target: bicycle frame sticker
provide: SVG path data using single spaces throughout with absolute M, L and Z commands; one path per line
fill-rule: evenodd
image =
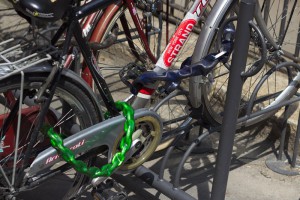
M 172 63 L 179 53 L 179 52 L 183 46 L 191 32 L 192 32 L 193 28 L 199 20 L 209 1 L 207 0 L 197 0 L 199 1 L 195 1 L 189 12 L 186 14 L 183 20 L 180 24 L 170 41 L 168 45 L 160 57 L 156 64 L 156 66 L 166 70 L 172 65 Z
M 195 0 L 194 4 L 192 6 L 189 11 L 190 12 L 187 12 L 184 18 L 175 32 L 169 43 L 158 60 L 155 66 L 156 66 L 155 69 L 159 68 L 164 70 L 168 70 L 179 53 L 184 44 L 188 38 L 193 29 L 196 24 L 200 19 L 200 18 L 207 6 L 210 1 L 211 0 Z M 144 87 L 143 90 L 140 90 L 137 96 L 142 98 L 145 99 L 150 99 L 150 98 L 152 94 L 146 93 L 145 94 L 146 89 Z
M 193 29 L 196 23 L 196 20 L 192 19 L 189 19 L 181 23 L 176 32 L 173 36 L 166 50 L 165 51 L 163 58 L 164 64 L 166 67 L 170 67 L 173 61 L 177 56 L 180 50 L 183 46 L 188 37 Z
M 74 150 L 79 148 L 83 146 L 85 143 L 85 139 L 82 139 L 84 140 L 78 142 L 78 143 L 74 145 L 69 148 L 70 150 Z M 53 155 L 55 156 L 50 156 L 47 158 L 45 163 L 46 165 L 59 158 L 61 156 L 57 155 Z
M 199 18 L 202 14 L 203 9 L 207 6 L 205 5 L 209 2 L 206 0 L 201 0 L 199 3 L 199 4 L 193 13 L 194 15 L 196 13 Z
M 9 148 L 10 146 L 11 145 L 6 146 L 4 140 L 5 142 L 5 136 L 1 139 L 0 144 L 0 153 L 3 153 L 5 148 Z

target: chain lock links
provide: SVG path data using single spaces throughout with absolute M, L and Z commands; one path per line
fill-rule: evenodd
M 131 146 L 132 142 L 132 135 L 135 129 L 134 112 L 133 108 L 124 102 L 116 102 L 115 104 L 117 109 L 123 112 L 123 114 L 126 119 L 124 127 L 125 134 L 121 140 L 120 145 L 120 151 L 115 154 L 112 159 L 111 163 L 106 164 L 100 168 L 94 167 L 88 167 L 87 164 L 80 160 L 75 160 L 75 155 L 69 148 L 65 147 L 63 143 L 63 139 L 58 134 L 54 132 L 53 128 L 50 128 L 47 133 L 47 134 L 50 139 L 51 145 L 57 150 L 58 154 L 78 172 L 88 176 L 92 178 L 103 176 L 110 176 L 116 168 L 120 166 L 125 160 L 125 155 L 129 150 Z

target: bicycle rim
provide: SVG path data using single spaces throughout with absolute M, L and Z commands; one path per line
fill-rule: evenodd
M 285 98 L 280 98 L 280 101 L 276 99 L 281 93 L 287 89 L 291 80 L 296 77 L 297 71 L 293 66 L 284 67 L 279 70 L 275 70 L 275 67 L 281 63 L 287 61 L 267 43 L 267 52 L 264 66 L 256 75 L 245 79 L 241 99 L 239 117 L 256 112 L 275 104 L 282 102 L 282 101 L 292 97 L 292 95 L 290 95 Z M 213 125 L 217 126 L 221 124 L 224 110 L 231 59 L 227 63 L 218 65 L 214 70 L 205 80 L 206 81 L 205 85 L 202 89 L 202 99 L 205 110 L 205 119 Z M 262 54 L 261 45 L 264 40 L 258 40 L 257 33 L 252 30 L 248 56 L 246 67 L 246 70 L 250 68 L 257 60 L 261 59 Z M 219 28 L 229 17 L 238 15 L 236 4 L 232 4 L 220 24 Z M 243 126 L 250 126 L 266 119 L 274 114 L 276 112 L 270 112 L 263 117 L 251 119 Z M 214 38 L 210 45 L 210 50 L 206 53 L 217 51 L 219 46 L 218 34 L 215 34 Z M 260 87 L 254 99 L 252 97 L 253 105 L 248 109 L 249 102 L 256 87 L 263 77 L 265 77 L 269 74 L 266 79 Z M 273 38 L 276 42 L 278 38 Z M 236 26 L 236 20 L 234 23 Z

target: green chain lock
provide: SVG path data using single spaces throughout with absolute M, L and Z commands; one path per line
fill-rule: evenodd
M 124 127 L 125 134 L 121 140 L 120 145 L 120 151 L 115 154 L 112 159 L 111 163 L 105 165 L 100 168 L 94 167 L 88 167 L 87 164 L 80 160 L 75 160 L 75 154 L 71 150 L 64 146 L 62 138 L 58 134 L 54 132 L 53 128 L 50 128 L 47 133 L 47 134 L 50 139 L 51 144 L 57 151 L 61 158 L 71 165 L 77 172 L 84 174 L 92 178 L 103 176 L 110 176 L 114 171 L 118 167 L 123 163 L 125 159 L 125 155 L 129 150 L 131 146 L 132 142 L 132 135 L 134 131 L 135 127 L 134 116 L 134 111 L 131 106 L 124 102 L 116 102 L 116 108 L 122 112 L 126 119 Z

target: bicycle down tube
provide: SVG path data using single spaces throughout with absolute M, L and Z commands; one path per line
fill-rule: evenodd
M 155 65 L 154 72 L 161 73 L 168 70 L 171 66 L 174 60 L 177 56 L 188 38 L 194 27 L 198 22 L 200 18 L 210 1 L 208 0 L 196 0 L 193 4 L 190 10 L 189 10 L 173 35 L 167 46 L 160 57 Z M 157 83 L 152 85 L 148 85 L 140 90 L 135 100 L 132 104 L 133 108 L 141 108 L 145 106 L 153 93 L 154 93 Z

